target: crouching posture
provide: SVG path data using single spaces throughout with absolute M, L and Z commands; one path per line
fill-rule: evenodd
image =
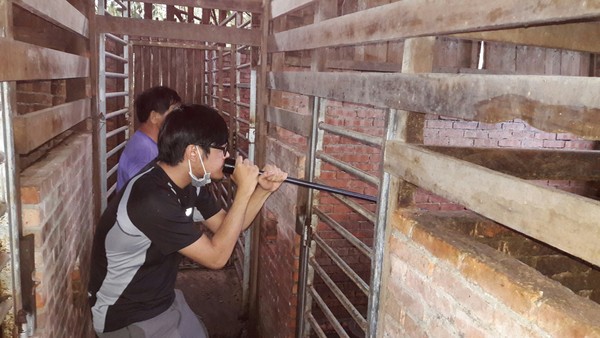
M 100 337 L 207 337 L 205 328 L 188 306 L 180 291 L 175 289 L 178 265 L 183 255 L 209 268 L 218 269 L 224 266 L 231 255 L 240 233 L 249 226 L 268 197 L 279 188 L 287 175 L 275 166 L 267 165 L 259 176 L 259 168 L 238 156 L 231 179 L 237 184 L 235 199 L 227 212 L 220 208 L 203 186 L 214 180 L 222 179 L 224 161 L 227 157 L 227 126 L 221 116 L 212 108 L 200 105 L 183 105 L 169 114 L 161 127 L 158 138 L 159 156 L 131 179 L 110 203 L 101 218 L 94 236 L 90 274 L 89 293 L 94 329 Z M 211 236 L 204 234 L 193 221 L 199 217 L 211 232 Z

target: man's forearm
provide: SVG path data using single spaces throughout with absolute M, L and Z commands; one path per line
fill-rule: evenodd
M 253 193 L 251 197 L 247 207 L 243 225 L 243 230 L 247 229 L 253 221 L 267 199 L 271 194 L 271 192 L 265 190 L 259 187 L 258 186 Z

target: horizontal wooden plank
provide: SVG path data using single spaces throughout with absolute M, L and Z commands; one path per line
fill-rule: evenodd
M 174 5 L 193 7 L 201 8 L 229 10 L 256 13 L 262 13 L 262 0 L 144 0 L 141 2 L 148 3 Z
M 516 75 L 460 74 L 390 74 L 368 73 L 316 72 L 277 72 L 268 74 L 267 86 L 272 89 L 321 97 L 341 101 L 351 102 L 424 113 L 430 113 L 483 122 L 493 123 L 520 118 L 537 128 L 549 132 L 568 132 L 590 140 L 600 140 L 600 96 L 600 78 L 582 77 Z
M 66 0 L 54 0 L 50 6 L 47 0 L 13 0 L 14 3 L 38 16 L 39 16 L 60 27 L 64 28 L 82 36 L 87 37 L 89 36 L 89 22 L 85 15 L 80 12 Z
M 41 47 L 5 38 L 0 38 L 0 81 L 38 80 L 45 79 L 54 79 L 88 77 L 90 74 L 89 58 L 84 57 Z
M 452 201 L 457 202 L 471 210 L 524 234 L 530 236 L 593 264 L 600 265 L 600 247 L 596 244 L 600 234 L 598 223 L 600 217 L 600 202 L 551 188 L 542 187 L 514 177 L 412 145 L 396 141 L 391 141 L 387 143 L 384 164 L 385 171 Z
M 311 116 L 279 108 L 269 106 L 267 113 L 267 121 L 281 127 L 300 135 L 307 137 L 310 135 L 311 120 Z
M 490 148 L 474 148 L 431 146 L 424 146 L 425 149 L 431 150 L 503 173 L 524 179 L 541 180 L 565 180 L 596 181 L 600 180 L 600 151 L 568 150 L 522 149 Z
M 145 46 L 152 47 L 171 48 L 190 49 L 203 50 L 217 50 L 221 49 L 230 52 L 232 49 L 219 46 L 202 44 L 203 43 L 189 42 L 184 43 L 170 42 L 157 41 L 137 40 L 131 40 L 130 38 L 130 43 L 135 46 Z
M 175 22 L 147 20 L 102 16 L 96 16 L 98 33 L 128 34 L 135 36 L 146 36 L 158 38 L 178 39 L 184 40 L 234 44 L 256 46 L 260 46 L 260 30 L 238 29 L 238 28 Z
M 333 69 L 352 70 L 370 72 L 401 72 L 402 69 L 402 65 L 398 63 L 380 62 L 345 60 L 334 59 L 329 56 L 325 61 L 325 69 Z M 311 64 L 311 59 L 291 56 L 286 55 L 285 64 L 290 66 L 310 68 Z
M 525 45 L 554 48 L 596 53 L 600 53 L 600 22 L 583 22 L 558 25 L 553 25 L 483 32 L 465 33 L 453 35 L 455 37 L 464 39 L 503 42 L 521 45 Z
M 313 3 L 315 0 L 270 0 L 272 18 L 274 18 L 299 9 Z
M 405 39 L 411 37 L 426 36 L 522 27 L 565 22 L 576 20 L 594 19 L 600 16 L 600 1 L 560 0 L 505 0 L 501 2 L 472 0 L 433 1 L 405 0 L 376 7 L 275 34 L 268 39 L 268 52 L 278 52 L 336 46 Z
M 26 154 L 58 135 L 67 130 L 91 115 L 91 110 L 90 99 L 86 98 L 57 106 L 41 110 L 33 113 L 22 115 L 17 115 L 13 117 L 14 138 L 15 148 L 19 154 Z

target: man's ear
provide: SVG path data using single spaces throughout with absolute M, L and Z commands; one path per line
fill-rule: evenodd
M 151 123 L 156 125 L 160 125 L 162 119 L 162 115 L 160 113 L 153 110 L 150 112 L 150 116 L 149 118 Z
M 196 145 L 190 144 L 186 147 L 185 153 L 188 159 L 190 159 L 193 161 L 197 161 L 199 156 L 203 155 L 201 154 L 203 153 L 198 153 L 198 151 L 202 152 L 202 149 L 199 147 L 194 146 Z

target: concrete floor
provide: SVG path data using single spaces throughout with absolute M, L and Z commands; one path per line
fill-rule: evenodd
M 211 338 L 247 338 L 246 320 L 241 317 L 242 295 L 241 284 L 233 267 L 227 267 L 221 270 L 210 270 L 202 268 L 181 269 L 177 278 L 176 287 L 184 293 L 186 300 L 194 312 L 201 317 L 206 326 Z

